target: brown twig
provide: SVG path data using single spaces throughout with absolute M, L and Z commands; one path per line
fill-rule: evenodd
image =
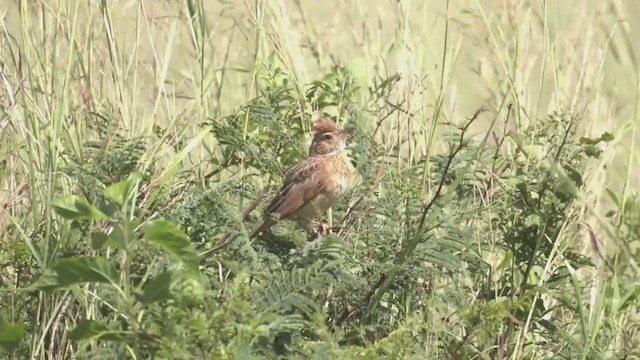
M 465 125 L 461 128 L 461 133 L 456 147 L 451 150 L 446 162 L 443 173 L 435 193 L 427 204 L 425 204 L 419 221 L 416 234 L 423 233 L 427 216 L 433 207 L 442 196 L 443 189 L 454 159 L 464 147 L 465 134 L 471 125 L 479 116 L 486 109 L 482 108 L 476 111 L 468 120 Z M 390 270 L 382 275 L 363 297 L 360 303 L 364 306 L 368 305 L 376 292 L 387 282 L 390 276 L 395 276 L 394 270 Z M 359 309 L 347 308 L 336 321 L 336 326 L 341 326 L 345 321 L 353 316 Z M 402 249 L 396 254 L 395 259 L 396 266 L 402 261 L 410 251 L 412 249 L 408 247 Z
M 376 175 L 369 191 L 361 196 L 350 205 L 340 224 L 337 228 L 339 229 L 339 235 L 344 234 L 346 225 L 352 217 L 355 210 L 366 197 L 371 195 L 376 191 L 385 175 L 384 166 L 384 162 L 381 162 Z M 386 100 L 387 105 L 393 107 L 386 114 L 376 121 L 376 126 L 374 129 L 370 138 L 370 155 L 374 157 L 375 136 L 380 129 L 384 121 L 391 117 L 395 112 L 401 112 L 411 117 L 415 115 L 402 107 L 409 101 L 409 100 L 415 89 L 410 91 L 399 104 L 394 104 Z M 385 156 L 389 155 L 395 146 L 394 144 L 385 151 Z
M 481 113 L 485 112 L 486 108 L 479 108 L 468 120 L 466 124 L 462 127 L 458 143 L 454 149 L 450 153 L 447 158 L 442 178 L 441 178 L 435 193 L 427 204 L 423 208 L 422 214 L 419 222 L 417 232 L 420 233 L 424 226 L 428 214 L 432 208 L 441 197 L 446 179 L 454 159 L 463 148 L 464 146 L 464 137 L 468 129 L 477 119 Z
M 228 241 L 231 236 L 237 228 L 235 225 L 231 225 L 223 235 L 216 242 L 216 246 L 203 252 L 199 256 L 200 261 L 202 261 L 209 257 L 211 254 L 215 253 L 221 249 L 228 245 Z M 241 221 L 244 222 L 252 211 L 254 210 L 262 200 L 268 191 L 270 186 L 266 185 L 261 191 L 254 201 L 244 210 L 242 216 Z
M 367 193 L 362 195 L 351 205 L 349 207 L 340 224 L 339 228 L 340 230 L 339 235 L 341 235 L 345 232 L 346 225 L 351 218 L 355 210 L 360 204 L 364 199 L 365 197 L 370 196 L 376 191 L 385 175 L 384 168 L 384 164 L 380 164 L 377 174 L 370 189 Z

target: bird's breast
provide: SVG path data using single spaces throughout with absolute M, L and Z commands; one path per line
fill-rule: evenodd
M 330 161 L 330 165 L 327 170 L 329 182 L 325 184 L 330 196 L 335 200 L 345 192 L 349 188 L 354 170 L 353 165 L 345 155 L 335 157 Z
M 322 190 L 319 194 L 297 212 L 296 216 L 304 218 L 314 217 L 328 210 L 345 191 L 349 188 L 353 174 L 355 170 L 346 156 L 342 155 L 337 155 L 328 158 L 324 158 L 322 164 L 319 168 L 319 175 L 323 182 Z

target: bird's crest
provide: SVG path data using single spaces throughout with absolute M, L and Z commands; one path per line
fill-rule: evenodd
M 320 118 L 314 123 L 313 128 L 314 132 L 320 134 L 334 132 L 340 130 L 337 126 L 334 121 L 328 118 Z

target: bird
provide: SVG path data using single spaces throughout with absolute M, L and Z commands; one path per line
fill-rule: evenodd
M 327 117 L 322 117 L 313 122 L 313 139 L 308 152 L 308 157 L 294 165 L 286 172 L 284 181 L 279 191 L 274 197 L 266 208 L 261 219 L 250 233 L 250 239 L 267 231 L 280 220 L 292 220 L 304 227 L 318 227 L 316 234 L 327 233 L 327 225 L 314 220 L 320 215 L 327 211 L 350 187 L 355 170 L 346 152 L 347 141 L 352 133 L 352 128 L 339 128 L 333 120 Z

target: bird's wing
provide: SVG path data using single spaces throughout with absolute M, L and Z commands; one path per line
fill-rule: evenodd
M 324 182 L 321 177 L 319 165 L 314 159 L 307 159 L 293 167 L 288 173 L 281 189 L 266 209 L 266 214 L 278 213 L 278 219 L 285 219 L 292 215 L 299 209 L 318 196 L 322 191 L 324 187 Z

